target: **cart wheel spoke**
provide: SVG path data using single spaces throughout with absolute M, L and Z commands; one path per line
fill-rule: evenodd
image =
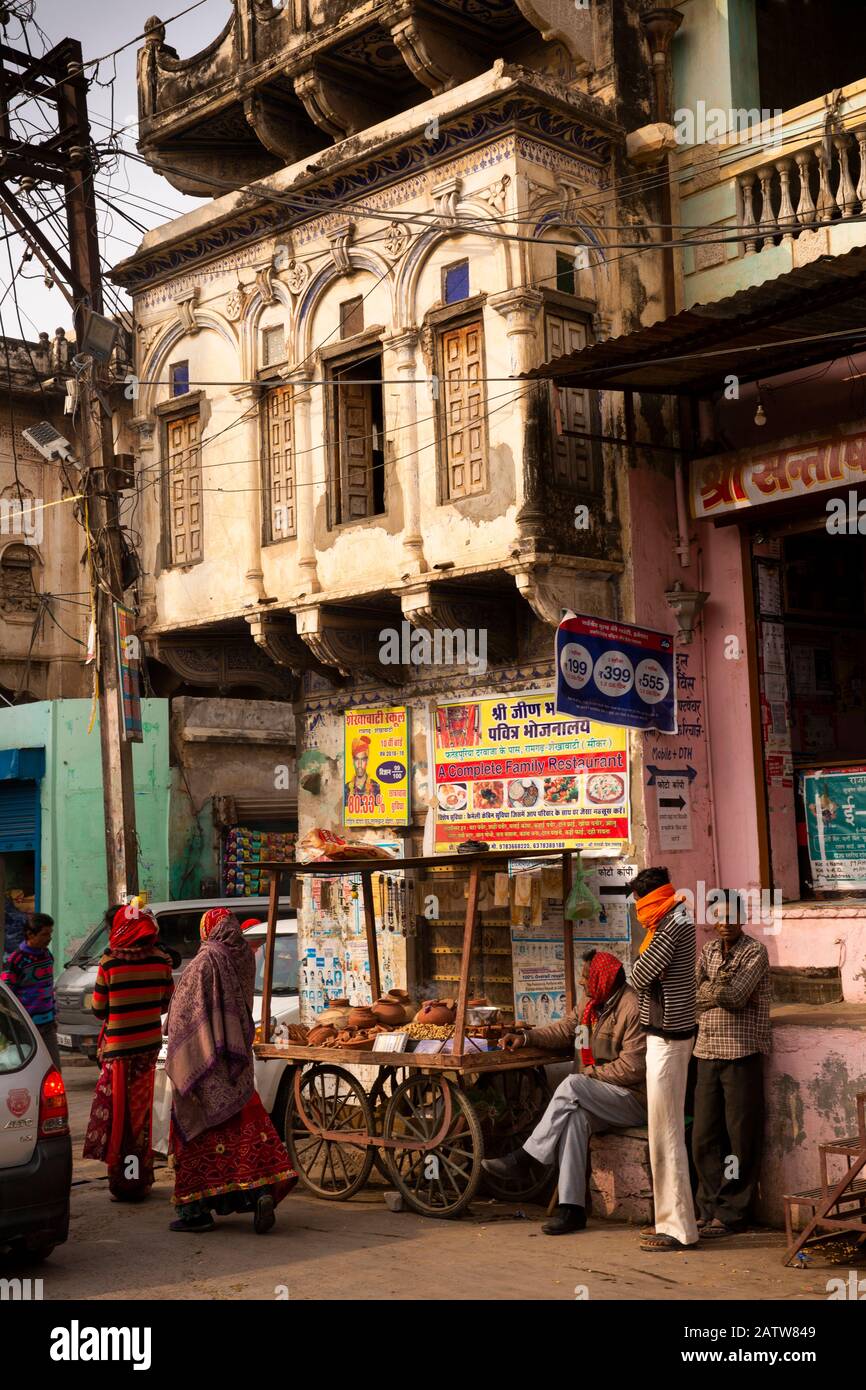
M 367 1182 L 375 1157 L 372 1147 L 357 1143 L 359 1139 L 374 1132 L 373 1118 L 366 1092 L 353 1075 L 332 1064 L 316 1064 L 304 1071 L 301 1082 L 301 1108 L 314 1129 L 309 1130 L 297 1106 L 293 1091 L 287 1110 L 286 1141 L 293 1164 L 303 1185 L 317 1196 L 332 1200 L 347 1200 Z M 345 1139 L 324 1139 L 316 1131 L 345 1135 Z
M 479 1184 L 483 1142 L 480 1122 L 468 1098 L 447 1078 L 410 1075 L 396 1087 L 386 1110 L 383 1133 L 396 1144 L 387 1153 L 388 1174 L 410 1206 L 423 1214 L 442 1217 L 454 1216 L 467 1207 Z M 451 1119 L 448 1131 L 437 1147 L 418 1149 L 401 1149 L 399 1140 L 429 1144 L 441 1131 L 447 1098 L 451 1102 Z

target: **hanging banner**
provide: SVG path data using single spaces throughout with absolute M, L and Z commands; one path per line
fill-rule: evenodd
M 135 613 L 115 602 L 114 607 L 118 667 L 120 676 L 120 694 L 122 713 L 123 736 L 126 742 L 143 742 L 141 706 L 141 676 L 140 643 L 135 631 Z
M 607 848 L 614 854 L 629 837 L 629 799 L 627 737 L 622 729 L 584 719 L 558 717 L 553 692 L 445 703 L 436 707 L 434 726 L 436 813 L 435 852 L 452 852 L 467 839 L 483 840 L 494 849 L 528 851 L 545 848 Z
M 344 720 L 344 826 L 351 827 L 396 826 L 409 824 L 409 756 L 408 711 L 406 707 L 372 707 L 346 710 Z
M 849 768 L 810 772 L 803 775 L 803 792 L 806 815 L 808 847 L 814 888 L 819 890 L 866 891 L 866 765 Z
M 557 713 L 603 721 L 611 725 L 670 733 L 676 733 L 676 688 L 674 680 L 674 640 L 671 635 L 599 618 L 571 614 L 562 620 L 557 630 L 555 648 L 557 673 L 556 706 Z

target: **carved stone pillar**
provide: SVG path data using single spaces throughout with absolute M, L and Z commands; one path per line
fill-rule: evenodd
M 394 445 L 395 472 L 400 484 L 403 503 L 403 546 L 409 573 L 416 575 L 426 572 L 428 567 L 424 555 L 420 519 L 420 499 L 418 453 L 416 366 L 419 335 L 414 329 L 384 341 L 386 353 L 391 355 L 398 384 L 392 388 L 393 418 L 395 422 Z M 386 360 L 384 376 L 393 379 Z
M 312 389 L 308 384 L 311 369 L 307 367 L 294 383 L 291 375 L 286 379 L 293 384 L 294 433 L 296 454 L 295 463 L 297 498 L 297 561 L 299 573 L 297 591 L 299 596 L 320 592 L 321 586 L 318 578 L 315 542 L 315 508 L 314 479 L 324 475 L 323 448 L 314 452 L 311 425 L 311 411 Z
M 521 445 L 523 485 L 523 497 L 517 519 L 524 537 L 536 541 L 542 536 L 545 520 L 543 478 L 541 464 L 540 412 L 543 408 L 544 383 L 536 385 L 529 384 L 517 395 L 512 411 Z M 506 320 L 511 374 L 517 377 L 537 365 L 538 356 L 536 320 L 543 304 L 543 296 L 536 291 L 519 289 L 496 295 L 487 302 Z
M 245 384 L 231 388 L 231 394 L 237 402 L 242 413 L 237 428 L 232 431 L 232 438 L 236 443 L 239 461 L 235 474 L 243 488 L 244 506 L 238 511 L 245 521 L 239 557 L 243 575 L 242 605 L 261 602 L 264 596 L 261 549 L 262 523 L 261 427 L 258 404 L 261 394 L 260 386 Z

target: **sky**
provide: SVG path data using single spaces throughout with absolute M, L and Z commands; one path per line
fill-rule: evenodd
M 107 137 L 110 129 L 126 128 L 120 139 L 122 148 L 135 153 L 137 134 L 136 56 L 144 23 L 155 11 L 155 0 L 11 0 L 10 9 L 18 15 L 33 14 L 26 30 L 32 52 L 38 55 L 67 36 L 81 41 L 85 63 L 137 39 L 119 53 L 87 71 L 92 80 L 88 98 L 93 137 L 98 143 Z M 35 338 L 41 329 L 52 333 L 59 325 L 71 330 L 71 310 L 58 289 L 46 290 L 41 266 L 34 259 L 23 266 L 15 281 L 22 327 L 9 288 L 12 272 L 18 270 L 24 246 L 16 237 L 0 244 L 0 312 L 3 332 L 12 337 Z M 112 165 L 106 165 L 97 176 L 97 189 L 142 226 L 151 228 L 197 206 L 201 200 L 181 194 L 146 166 L 121 155 Z M 168 24 L 169 17 L 189 7 L 195 0 L 159 0 L 159 16 L 167 26 L 166 41 L 184 58 L 198 52 L 217 36 L 231 13 L 231 0 L 205 0 L 189 13 Z M 102 255 L 110 266 L 132 253 L 143 234 L 101 203 Z M 12 18 L 2 39 L 13 48 L 26 50 L 19 18 Z

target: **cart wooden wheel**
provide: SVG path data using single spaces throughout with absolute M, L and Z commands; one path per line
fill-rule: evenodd
M 471 1104 L 460 1089 L 444 1077 L 414 1073 L 398 1085 L 387 1107 L 384 1124 L 384 1138 L 425 1143 L 435 1139 L 446 1129 L 440 1141 L 430 1148 L 390 1148 L 385 1150 L 389 1176 L 409 1206 L 424 1216 L 455 1217 L 468 1206 L 479 1185 L 483 1147 L 481 1124 Z
M 302 1184 L 319 1198 L 338 1201 L 347 1200 L 366 1184 L 373 1166 L 374 1154 L 371 1146 L 351 1142 L 353 1134 L 369 1135 L 374 1132 L 373 1116 L 366 1093 L 356 1078 L 346 1070 L 330 1064 L 316 1064 L 304 1070 L 300 1083 L 300 1097 L 303 1114 L 299 1111 L 295 1085 L 292 1089 L 286 1111 L 285 1139 L 293 1166 Z M 314 1130 L 345 1135 L 345 1139 L 326 1139 Z M 304 1114 L 314 1128 L 313 1133 L 303 1119 Z
M 373 1113 L 375 1132 L 381 1134 L 384 1130 L 384 1121 L 388 1103 L 400 1083 L 410 1075 L 409 1069 L 404 1067 L 382 1067 L 369 1093 L 369 1101 Z M 384 1151 L 378 1148 L 374 1148 L 374 1164 L 382 1176 L 390 1183 L 391 1175 Z
M 478 1078 L 475 1089 L 488 1092 L 488 1105 L 482 1109 L 485 1144 L 485 1157 L 499 1157 L 520 1146 L 532 1131 L 543 1113 L 551 1094 L 544 1067 L 534 1069 L 512 1070 Z M 512 1182 L 493 1178 L 485 1171 L 483 1175 L 484 1188 L 495 1198 L 505 1201 L 529 1201 L 541 1195 L 551 1184 L 553 1174 L 543 1173 L 536 1178 Z

